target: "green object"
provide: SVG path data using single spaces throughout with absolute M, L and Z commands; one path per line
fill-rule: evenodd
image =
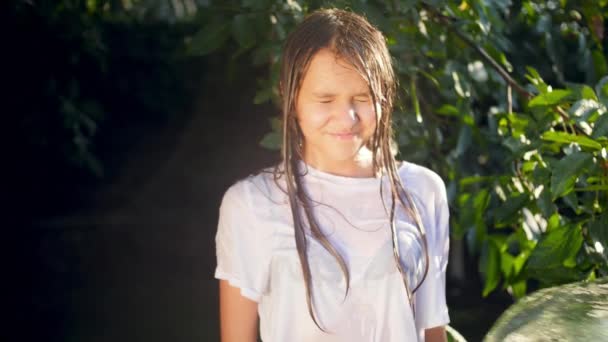
M 501 341 L 608 341 L 608 277 L 604 277 L 594 281 L 574 283 L 540 290 L 520 300 L 504 312 L 491 329 L 484 339 L 485 342 Z
M 447 327 L 446 325 L 447 341 L 450 342 L 466 342 L 466 339 L 457 331 L 452 327 L 448 325 Z

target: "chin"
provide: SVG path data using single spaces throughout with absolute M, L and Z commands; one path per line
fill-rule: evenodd
M 354 143 L 348 144 L 335 142 L 331 143 L 327 143 L 317 145 L 312 148 L 308 157 L 313 160 L 335 163 L 347 162 L 357 160 L 361 155 L 362 150 L 367 150 L 362 143 Z
M 351 148 L 353 149 L 343 150 L 339 150 L 337 151 L 335 150 L 327 154 L 328 158 L 331 160 L 338 162 L 343 162 L 355 160 L 357 157 L 359 148 Z

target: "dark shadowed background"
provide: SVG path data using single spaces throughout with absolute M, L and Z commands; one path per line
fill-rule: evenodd
M 272 118 L 276 118 L 276 57 L 286 33 L 306 12 L 323 5 L 333 5 L 361 12 L 384 31 L 400 78 L 401 103 L 395 113 L 400 157 L 427 165 L 438 172 L 449 187 L 452 236 L 447 291 L 452 326 L 471 342 L 480 340 L 496 319 L 517 298 L 544 287 L 608 274 L 608 252 L 606 232 L 608 179 L 605 151 L 608 144 L 608 85 L 604 34 L 607 2 L 506 1 L 499 3 L 480 1 L 346 1 L 64 0 L 12 0 L 0 15 L 5 34 L 4 79 L 8 90 L 3 112 L 5 134 L 3 224 L 7 320 L 1 336 L 7 341 L 218 341 L 219 323 L 214 239 L 221 196 L 231 183 L 278 161 Z

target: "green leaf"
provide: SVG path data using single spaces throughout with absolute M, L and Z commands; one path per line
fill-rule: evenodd
M 258 90 L 253 100 L 253 103 L 257 105 L 257 104 L 261 104 L 271 100 L 272 98 L 272 89 L 268 88 Z
M 473 202 L 473 198 L 469 192 L 461 192 L 457 199 L 457 203 L 458 207 L 462 210 L 461 214 L 457 217 L 458 219 L 458 225 L 461 229 L 454 230 L 454 234 L 459 237 L 463 237 L 462 236 L 466 230 L 471 230 L 475 225 L 475 211 L 472 204 Z
M 522 143 L 522 141 L 512 136 L 509 136 L 501 142 L 503 146 L 504 146 L 509 149 L 513 156 L 518 157 L 520 157 L 525 151 L 529 149 L 529 145 Z
M 517 212 L 528 203 L 529 197 L 527 194 L 512 194 L 506 201 L 496 208 L 494 214 L 495 224 L 499 227 L 504 225 L 504 224 L 512 221 L 518 217 Z
M 501 63 L 507 70 L 510 74 L 513 70 L 513 67 L 511 63 L 507 60 L 506 55 L 502 52 L 500 52 L 500 56 L 499 59 Z
M 352 3 L 353 9 L 361 13 L 365 13 L 366 18 L 373 24 L 381 29 L 382 29 L 388 26 L 388 22 L 385 15 L 382 11 L 382 5 L 371 2 L 357 1 Z
M 603 114 L 599 116 L 599 118 L 595 121 L 591 137 L 595 139 L 602 137 L 608 137 L 608 115 L 607 113 L 603 113 Z
M 456 157 L 457 156 L 462 156 L 466 151 L 469 147 L 472 141 L 472 130 L 470 126 L 466 125 L 462 125 L 458 136 L 458 140 L 455 152 Z
M 595 70 L 595 74 L 598 78 L 599 77 L 608 73 L 608 65 L 605 58 L 604 53 L 605 52 L 598 50 L 600 49 L 595 49 L 592 51 L 592 55 L 593 65 Z M 597 92 L 599 97 L 599 92 L 595 91 Z
M 418 123 L 422 123 L 422 118 L 419 101 L 417 93 L 417 88 L 416 81 L 414 77 L 410 77 L 410 93 L 411 99 L 416 117 L 416 119 Z
M 543 216 L 547 218 L 554 214 L 557 210 L 557 206 L 553 203 L 549 189 L 545 186 L 537 199 L 537 205 L 541 212 L 542 212 Z
M 502 251 L 500 257 L 500 261 L 501 271 L 505 278 L 505 281 L 509 281 L 512 277 L 513 273 L 513 263 L 515 258 L 514 256 L 510 254 L 508 250 L 504 250 L 506 251 Z
M 592 155 L 584 152 L 575 152 L 558 161 L 552 170 L 551 181 L 551 187 L 552 199 L 554 200 L 569 193 L 573 190 L 575 182 L 578 177 L 592 160 Z
M 606 106 L 608 106 L 608 76 L 604 76 L 597 84 L 595 88 L 595 90 L 600 102 L 601 102 Z
M 238 14 L 233 18 L 231 28 L 231 32 L 233 37 L 238 43 L 242 47 L 250 47 L 254 44 L 256 39 L 255 35 L 255 31 L 252 27 L 252 20 L 250 20 L 249 16 L 245 14 Z
M 216 21 L 211 21 L 198 31 L 192 38 L 189 44 L 187 54 L 193 56 L 203 56 L 211 53 L 220 48 L 227 40 L 230 34 L 228 23 L 224 22 L 219 23 Z
M 553 284 L 558 283 L 563 283 L 584 278 L 584 273 L 572 268 L 564 266 L 564 263 L 576 256 L 582 246 L 583 238 L 581 230 L 579 226 L 571 225 L 565 225 L 547 232 L 543 236 L 534 249 L 528 259 L 526 270 L 530 276 L 544 282 Z
M 243 7 L 247 7 L 253 9 L 260 10 L 265 9 L 270 6 L 269 0 L 242 0 L 242 5 Z
M 282 120 L 280 117 L 276 117 L 276 116 L 269 119 L 272 131 L 279 133 L 281 132 L 283 128 L 282 125 Z
M 487 188 L 482 188 L 475 196 L 473 202 L 473 206 L 475 211 L 479 217 L 482 217 L 485 212 L 486 209 L 489 204 L 490 199 L 489 192 Z
M 544 81 L 536 69 L 532 67 L 528 66 L 526 66 L 526 70 L 528 71 L 528 74 L 526 74 L 526 78 L 534 85 L 538 87 L 538 85 L 545 85 Z
M 465 187 L 469 185 L 470 185 L 483 182 L 488 182 L 494 180 L 494 177 L 490 176 L 480 176 L 476 175 L 474 176 L 464 177 L 459 180 L 459 182 L 460 186 Z
M 574 191 L 583 191 L 581 192 L 588 191 L 608 191 L 608 185 L 592 185 L 590 186 L 578 188 L 575 188 Z
M 546 229 L 547 231 L 551 231 L 552 229 L 556 229 L 562 224 L 561 219 L 561 215 L 560 217 L 559 213 L 554 213 L 550 218 L 549 216 L 548 224 Z
M 467 82 L 461 79 L 459 75 L 460 74 L 455 71 L 454 71 L 450 74 L 452 74 L 452 79 L 454 83 L 454 90 L 458 96 L 463 97 L 461 98 L 466 98 L 470 96 L 470 92 L 468 91 Z
M 447 116 L 459 116 L 459 109 L 454 106 L 449 104 L 445 104 L 435 111 L 439 114 Z
M 260 145 L 265 148 L 272 150 L 278 150 L 281 148 L 282 142 L 282 138 L 280 134 L 276 132 L 271 132 L 266 134 L 260 142 Z
M 474 254 L 477 254 L 484 240 L 485 236 L 485 230 L 479 229 L 478 230 L 478 226 L 474 226 L 474 229 L 470 229 L 466 230 L 465 237 L 466 244 L 469 251 Z
M 520 114 L 514 113 L 510 113 L 506 115 L 508 120 L 509 121 L 513 137 L 519 139 L 520 136 L 525 133 L 528 128 L 530 121 L 528 117 Z
M 568 89 L 572 90 L 574 98 L 578 98 L 596 101 L 598 101 L 598 99 L 593 89 L 589 86 L 585 84 L 567 83 L 568 87 Z
M 606 263 L 608 263 L 608 211 L 604 211 L 601 215 L 590 221 L 587 227 L 593 248 L 598 254 L 603 255 Z
M 567 89 L 557 89 L 546 93 L 542 93 L 538 95 L 531 100 L 528 105 L 530 107 L 547 106 L 551 106 L 556 105 L 569 100 L 572 94 L 572 91 Z
M 569 192 L 562 197 L 563 202 L 574 211 L 577 215 L 581 213 L 581 209 L 579 203 L 579 199 L 576 193 L 574 192 Z
M 435 87 L 440 88 L 441 86 L 439 82 L 436 77 L 435 77 L 429 73 L 419 68 L 415 70 L 422 75 L 432 83 Z
M 514 297 L 517 299 L 523 298 L 526 294 L 527 287 L 527 283 L 525 279 L 520 281 L 516 282 L 511 285 L 511 289 Z
M 568 111 L 570 115 L 575 117 L 578 121 L 582 120 L 587 121 L 590 116 L 595 112 L 601 110 L 605 111 L 605 107 L 601 104 L 594 100 L 582 99 L 575 102 Z
M 602 147 L 602 145 L 590 138 L 583 136 L 579 135 L 571 134 L 565 132 L 547 131 L 542 134 L 541 139 L 561 143 L 576 143 L 583 147 L 588 147 L 599 151 Z
M 531 253 L 531 249 L 528 249 L 523 251 L 516 256 L 513 262 L 513 276 L 515 277 L 519 276 L 525 265 Z M 533 243 L 531 240 L 527 240 L 528 242 Z M 534 247 L 529 247 L 532 248 Z
M 481 253 L 479 265 L 480 271 L 484 278 L 484 286 L 482 294 L 484 298 L 495 289 L 499 282 L 500 278 L 501 263 L 500 262 L 500 251 L 493 241 L 489 239 L 484 241 Z

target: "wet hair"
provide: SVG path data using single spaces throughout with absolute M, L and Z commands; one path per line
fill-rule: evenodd
M 279 92 L 281 97 L 283 129 L 282 138 L 281 163 L 273 170 L 275 182 L 284 177 L 287 195 L 292 212 L 296 244 L 305 284 L 309 314 L 319 329 L 325 331 L 320 325 L 314 312 L 312 299 L 313 295 L 310 265 L 308 259 L 305 226 L 306 222 L 311 235 L 336 259 L 345 277 L 346 285 L 345 298 L 350 286 L 350 275 L 344 259 L 323 234 L 313 214 L 311 199 L 306 194 L 299 169 L 302 154 L 303 136 L 296 117 L 296 100 L 305 74 L 314 55 L 322 49 L 329 49 L 339 58 L 351 64 L 361 75 L 368 84 L 377 122 L 373 135 L 366 145 L 372 153 L 373 174 L 386 174 L 390 183 L 391 204 L 389 217 L 392 236 L 393 255 L 398 269 L 401 274 L 408 298 L 415 313 L 412 296 L 426 278 L 429 265 L 428 247 L 424 228 L 419 213 L 411 196 L 404 186 L 398 174 L 395 156 L 392 126 L 392 113 L 396 90 L 396 80 L 390 57 L 383 34 L 363 17 L 350 11 L 335 9 L 322 9 L 309 14 L 289 35 L 284 45 L 280 73 Z M 406 271 L 400 261 L 400 255 L 395 222 L 395 208 L 398 203 L 415 223 L 420 235 L 425 257 L 424 274 L 421 281 L 413 288 L 408 282 Z M 383 186 L 381 181 L 380 194 L 383 198 Z

